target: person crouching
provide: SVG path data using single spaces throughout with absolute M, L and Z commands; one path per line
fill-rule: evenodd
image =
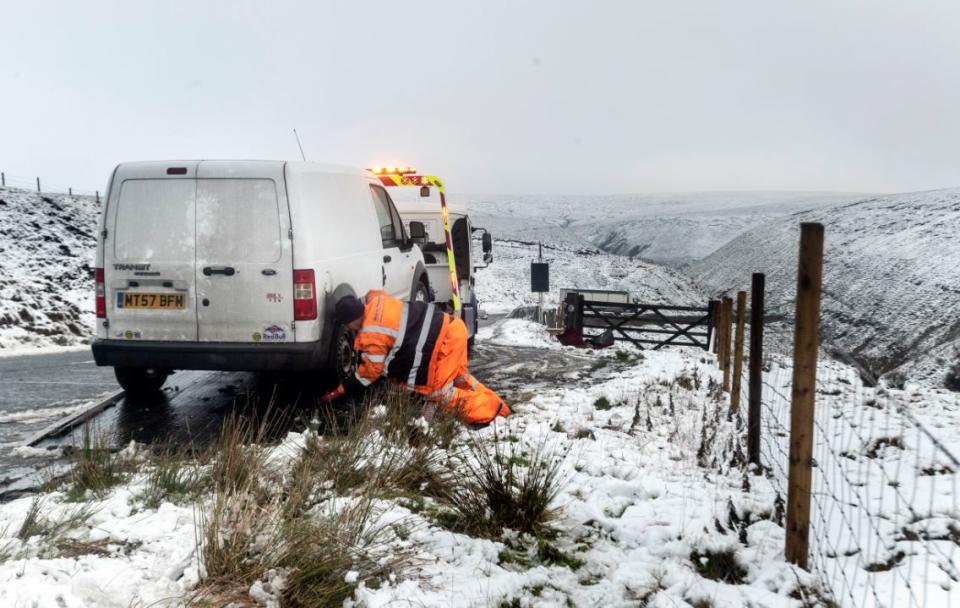
M 370 385 L 385 376 L 413 391 L 422 395 L 428 403 L 459 416 L 464 423 L 484 426 L 496 418 L 510 415 L 510 409 L 496 393 L 485 386 L 468 372 L 468 331 L 462 320 L 445 313 L 438 305 L 419 302 L 402 302 L 379 290 L 371 290 L 365 297 L 366 305 L 354 296 L 345 296 L 335 304 L 335 321 L 356 332 L 354 347 L 360 357 L 356 373 L 322 398 L 327 402 Z

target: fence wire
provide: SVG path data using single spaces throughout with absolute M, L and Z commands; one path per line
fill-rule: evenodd
M 60 184 L 46 181 L 41 175 L 40 180 L 41 194 L 67 194 L 72 192 L 72 196 L 85 196 L 94 197 L 99 195 L 100 193 L 94 190 L 83 190 Z M 8 188 L 37 192 L 37 177 L 17 175 L 4 172 L 4 186 Z
M 819 577 L 832 600 L 841 606 L 874 607 L 939 607 L 960 606 L 960 511 L 957 492 L 960 463 L 954 454 L 956 446 L 947 444 L 929 428 L 950 428 L 960 421 L 960 401 L 950 394 L 932 392 L 914 393 L 865 387 L 854 369 L 829 361 L 818 366 L 813 445 L 814 462 L 810 523 L 810 570 Z M 785 359 L 773 357 L 764 366 L 762 389 L 760 459 L 762 467 L 776 489 L 778 501 L 786 502 L 788 489 L 790 416 L 792 370 Z M 741 416 L 746 417 L 748 396 L 741 396 Z M 742 386 L 747 387 L 747 373 L 743 373 Z

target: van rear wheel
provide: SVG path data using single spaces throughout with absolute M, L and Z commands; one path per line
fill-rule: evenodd
M 114 369 L 117 381 L 126 392 L 132 394 L 144 394 L 159 391 L 170 373 L 170 371 L 156 368 L 116 367 Z
M 338 324 L 334 330 L 330 356 L 327 365 L 327 376 L 339 383 L 343 381 L 354 374 L 356 370 L 356 354 L 353 347 L 353 332 L 346 327 Z

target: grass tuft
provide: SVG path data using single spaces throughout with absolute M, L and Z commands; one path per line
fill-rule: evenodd
M 87 424 L 82 431 L 81 445 L 72 451 L 73 467 L 68 477 L 69 486 L 64 499 L 68 502 L 79 502 L 85 500 L 88 494 L 101 498 L 109 489 L 121 483 L 129 469 L 128 465 L 112 452 L 110 442 L 106 434 L 96 433 Z
M 203 473 L 197 463 L 191 460 L 188 452 L 174 448 L 163 448 L 154 452 L 146 471 L 146 488 L 133 498 L 146 508 L 157 509 L 164 501 L 176 504 L 187 504 L 196 501 L 209 486 L 212 479 Z
M 546 525 L 554 515 L 553 503 L 562 487 L 562 465 L 565 455 L 549 447 L 543 440 L 526 457 L 516 453 L 520 448 L 512 443 L 505 452 L 495 435 L 492 450 L 482 439 L 475 436 L 468 441 L 466 449 L 457 456 L 459 475 L 446 499 L 456 515 L 457 527 L 464 532 L 481 536 L 498 537 L 505 528 L 538 536 L 546 530 Z
M 708 550 L 701 553 L 699 550 L 694 550 L 690 555 L 691 562 L 698 573 L 705 578 L 730 584 L 744 584 L 748 572 L 737 561 L 735 551 L 730 549 L 715 551 Z

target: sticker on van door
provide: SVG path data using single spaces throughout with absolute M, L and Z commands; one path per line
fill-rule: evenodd
M 255 342 L 282 342 L 286 340 L 286 336 L 285 329 L 279 325 L 274 324 L 264 328 L 262 332 L 254 332 L 252 336 Z

